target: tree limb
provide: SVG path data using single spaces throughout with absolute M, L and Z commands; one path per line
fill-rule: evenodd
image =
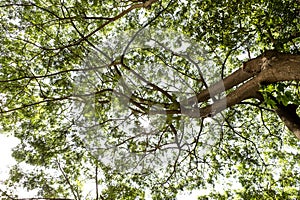
M 300 118 L 297 114 L 296 111 L 298 107 L 298 105 L 288 104 L 290 105 L 285 106 L 281 104 L 277 104 L 277 109 L 275 109 L 275 111 L 284 123 L 289 130 L 295 134 L 298 139 L 300 139 Z
M 237 88 L 225 97 L 203 108 L 197 109 L 189 109 L 182 106 L 180 110 L 169 110 L 152 112 L 151 114 L 183 114 L 192 117 L 199 118 L 197 117 L 205 118 L 219 113 L 227 108 L 242 102 L 244 100 L 253 98 L 260 99 L 259 90 L 261 86 L 283 81 L 300 81 L 300 55 L 286 54 L 273 51 L 267 51 L 259 56 L 244 63 L 243 68 L 241 68 L 229 76 L 196 95 L 198 102 L 203 102 L 208 100 L 216 95 L 236 86 Z M 286 106 L 280 105 L 276 111 L 276 112 L 290 130 L 300 139 L 300 121 L 299 117 L 296 113 L 296 108 L 290 105 Z M 195 96 L 188 99 L 188 105 L 195 103 L 194 100 Z

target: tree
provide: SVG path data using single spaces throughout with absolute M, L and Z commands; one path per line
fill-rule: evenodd
M 7 187 L 1 194 L 9 199 L 16 199 L 14 187 L 20 186 L 32 190 L 38 189 L 38 196 L 50 199 L 128 199 L 145 198 L 145 188 L 151 189 L 152 199 L 172 199 L 179 191 L 208 188 L 212 194 L 198 198 L 230 199 L 234 198 L 253 199 L 283 199 L 299 197 L 299 147 L 297 138 L 300 139 L 299 97 L 300 63 L 299 47 L 300 37 L 300 4 L 298 0 L 202 1 L 149 0 L 145 1 L 122 0 L 114 1 L 79 0 L 70 1 L 56 0 L 47 1 L 37 0 L 0 1 L 2 32 L 0 66 L 1 124 L 3 132 L 10 133 L 21 140 L 12 155 L 19 163 L 10 170 L 10 177 L 5 183 Z M 221 193 L 215 190 L 223 184 Z M 86 194 L 86 184 L 91 192 Z

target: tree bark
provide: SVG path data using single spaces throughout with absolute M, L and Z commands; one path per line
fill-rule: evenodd
M 224 79 L 211 86 L 207 89 L 202 91 L 196 95 L 198 103 L 206 101 L 214 96 L 234 87 L 237 86 L 237 88 L 222 99 L 219 100 L 210 105 L 200 109 L 199 115 L 195 110 L 186 111 L 185 109 L 184 114 L 194 117 L 200 117 L 204 118 L 218 113 L 229 107 L 233 106 L 247 99 L 254 98 L 259 98 L 259 90 L 261 86 L 283 81 L 300 81 L 300 55 L 287 54 L 274 51 L 267 51 L 259 56 L 244 63 L 242 68 L 239 69 L 235 72 Z M 291 132 L 292 131 L 300 140 L 300 119 L 296 112 L 296 108 L 295 105 L 286 106 L 280 105 L 275 111 L 279 116 Z M 188 99 L 188 103 L 192 104 L 195 97 Z
M 157 114 L 164 114 L 171 115 L 180 114 L 195 118 L 205 118 L 219 113 L 227 108 L 238 104 L 245 100 L 254 98 L 262 101 L 263 99 L 259 91 L 261 87 L 273 83 L 285 81 L 300 81 L 300 55 L 280 53 L 280 52 L 269 50 L 257 57 L 245 62 L 241 68 L 227 77 L 210 86 L 206 89 L 200 92 L 194 96 L 186 100 L 179 103 L 177 102 L 172 102 L 180 105 L 180 109 L 165 109 L 167 110 L 160 109 L 150 110 L 148 114 L 154 115 Z M 294 105 L 287 106 L 279 105 L 278 109 L 274 110 L 282 120 L 289 130 L 292 131 L 300 140 L 300 120 Z M 223 98 L 219 100 L 215 100 L 215 96 L 224 92 L 234 87 L 236 87 L 233 91 L 229 93 Z M 209 99 L 213 99 L 213 103 L 205 107 L 197 108 L 197 104 L 208 101 Z
M 210 114 L 218 113 L 226 108 L 237 104 L 246 99 L 256 98 L 258 91 L 262 85 L 284 81 L 300 81 L 300 55 L 285 54 L 274 51 L 268 51 L 263 54 L 245 63 L 243 67 L 228 77 L 224 79 L 224 88 L 227 90 L 242 83 L 243 81 L 251 79 L 237 88 L 237 89 L 230 93 L 224 98 L 203 109 L 202 114 L 204 117 Z M 284 106 L 278 103 L 278 107 L 275 111 L 286 125 L 288 129 L 294 133 L 299 140 L 300 138 L 300 119 L 296 112 L 298 106 L 292 105 Z M 210 94 L 214 95 L 220 92 L 221 81 L 209 88 L 209 91 L 214 91 Z M 202 94 L 197 95 L 198 102 L 208 98 L 205 90 L 205 99 Z M 226 106 L 224 109 L 224 101 L 226 101 Z
M 296 135 L 296 136 L 300 141 L 300 117 L 297 115 L 296 110 L 298 107 L 298 105 L 293 105 L 293 104 L 285 106 L 281 104 L 277 104 L 277 109 L 275 109 L 275 111 L 284 123 L 288 129 Z

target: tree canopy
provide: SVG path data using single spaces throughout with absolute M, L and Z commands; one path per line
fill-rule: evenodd
M 19 139 L 21 143 L 12 150 L 17 163 L 10 171 L 10 176 L 1 188 L 2 196 L 7 199 L 21 199 L 17 195 L 19 186 L 31 191 L 37 191 L 38 198 L 55 199 L 144 199 L 148 190 L 153 199 L 173 199 L 181 191 L 208 189 L 209 194 L 201 195 L 198 199 L 299 199 L 300 175 L 299 155 L 300 123 L 300 49 L 300 0 L 225 0 L 118 0 L 114 1 L 82 0 L 0 0 L 0 51 L 0 124 L 2 134 L 10 134 Z

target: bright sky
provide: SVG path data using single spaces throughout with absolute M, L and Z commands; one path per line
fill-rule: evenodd
M 0 179 L 2 182 L 3 178 L 6 178 L 7 176 L 8 171 L 7 168 L 15 163 L 14 159 L 11 156 L 11 149 L 17 145 L 18 144 L 18 140 L 13 137 L 8 137 L 2 134 L 0 134 L 0 150 L 1 154 L 0 161 L 1 159 L 0 166 Z

